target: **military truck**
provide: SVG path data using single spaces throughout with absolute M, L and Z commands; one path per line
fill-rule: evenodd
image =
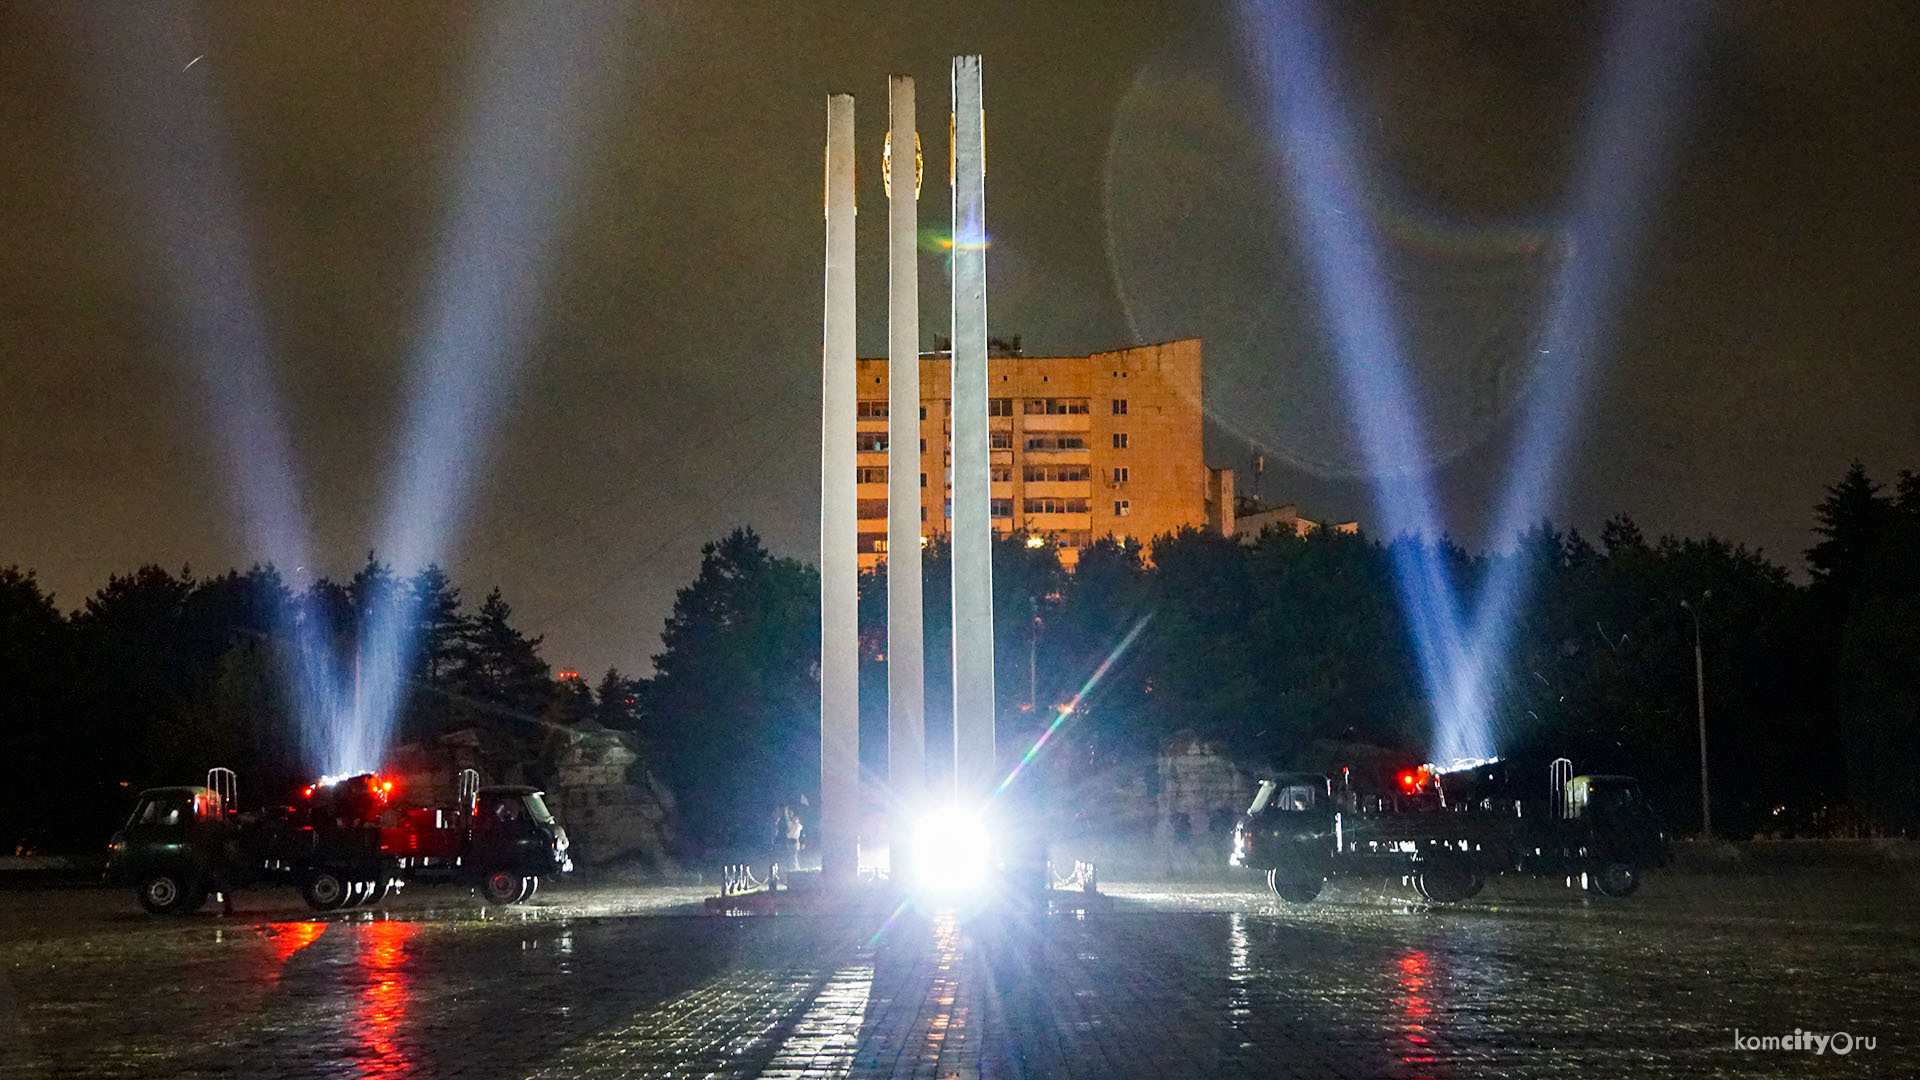
M 1344 769 L 1339 783 L 1321 773 L 1281 772 L 1261 781 L 1251 805 L 1235 827 L 1231 864 L 1264 872 L 1270 892 L 1291 903 L 1313 901 L 1333 876 L 1400 876 L 1424 899 L 1438 903 L 1457 903 L 1477 894 L 1491 875 L 1504 873 L 1563 878 L 1603 897 L 1627 897 L 1639 889 L 1645 870 L 1669 863 L 1672 844 L 1633 777 L 1620 775 L 1571 775 L 1571 762 L 1557 758 L 1537 798 L 1527 795 L 1508 763 L 1495 759 L 1446 768 L 1427 765 L 1400 771 L 1390 789 L 1359 783 Z
M 213 769 L 204 786 L 159 787 L 140 792 L 129 820 L 110 842 L 106 877 L 111 883 L 132 886 L 141 905 L 154 914 L 180 914 L 196 910 L 214 893 L 261 885 L 289 884 L 298 888 L 310 909 L 325 911 L 378 903 L 394 890 L 411 883 L 455 883 L 473 886 L 489 904 L 508 904 L 532 898 L 543 876 L 572 870 L 567 833 L 547 809 L 539 789 L 523 786 L 480 786 L 472 769 L 463 775 L 455 805 L 446 808 L 397 804 L 392 782 L 371 773 L 307 785 L 294 804 L 244 812 L 237 810 L 237 781 L 230 769 Z

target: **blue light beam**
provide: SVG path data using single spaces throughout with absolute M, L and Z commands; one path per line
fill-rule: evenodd
M 1375 512 L 1395 542 L 1389 545 L 1396 581 L 1435 716 L 1438 754 L 1443 757 L 1483 755 L 1489 742 L 1484 713 L 1470 697 L 1477 680 L 1466 675 L 1474 660 L 1464 642 L 1460 609 L 1438 537 L 1443 530 L 1424 469 L 1424 428 L 1407 383 L 1401 333 L 1365 197 L 1366 183 L 1352 150 L 1356 140 L 1338 105 L 1339 92 L 1328 72 L 1328 37 L 1315 6 L 1296 0 L 1243 0 L 1237 8 L 1254 75 L 1262 92 L 1263 117 L 1282 167 L 1294 217 L 1335 345 L 1344 395 L 1357 426 L 1372 482 Z
M 482 461 L 489 432 L 527 346 L 558 233 L 565 223 L 570 184 L 600 89 L 624 36 L 625 12 L 621 6 L 500 0 L 486 7 L 483 36 L 472 66 L 473 103 L 453 166 L 453 213 L 437 245 L 437 269 L 413 372 L 397 481 L 386 512 L 382 553 L 400 568 L 418 568 L 441 556 L 461 524 L 474 471 Z M 359 681 L 352 721 L 339 749 L 339 772 L 377 766 L 418 648 L 413 606 L 403 593 L 377 608 L 361 634 Z
M 139 4 L 111 10 L 93 4 L 78 9 L 82 40 L 95 65 L 98 110 L 126 200 L 135 209 L 134 228 L 158 271 L 180 354 L 187 359 L 235 513 L 255 556 L 283 568 L 311 566 L 304 510 L 259 295 L 242 185 L 236 180 L 218 93 L 219 62 L 196 54 L 183 66 L 165 42 L 192 36 L 170 25 L 161 7 Z M 295 650 L 292 702 L 310 762 L 322 762 L 329 753 L 325 719 L 336 712 L 338 692 L 329 643 L 313 620 L 302 618 L 297 604 L 275 613 L 275 632 Z
M 1546 357 L 1538 369 L 1490 537 L 1517 537 L 1543 518 L 1556 492 L 1567 452 L 1577 435 L 1580 407 L 1591 395 L 1595 362 L 1609 348 L 1608 334 L 1638 237 L 1647 227 L 1649 199 L 1671 158 L 1686 87 L 1689 52 L 1701 10 L 1689 0 L 1620 0 L 1606 44 L 1586 126 L 1566 230 L 1569 249 L 1546 314 L 1541 341 Z M 1475 605 L 1472 639 L 1480 656 L 1502 656 L 1507 652 L 1517 609 L 1529 591 L 1535 563 L 1521 550 L 1512 557 L 1494 560 Z M 1483 700 L 1491 690 L 1483 685 L 1473 693 Z

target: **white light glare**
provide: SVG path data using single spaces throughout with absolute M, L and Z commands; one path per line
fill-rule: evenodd
M 955 807 L 946 807 L 934 811 L 921 818 L 915 830 L 914 868 L 920 887 L 928 891 L 952 894 L 976 891 L 988 882 L 992 866 L 992 841 L 982 814 Z

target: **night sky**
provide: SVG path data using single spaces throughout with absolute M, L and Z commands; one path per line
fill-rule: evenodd
M 823 97 L 841 89 L 859 96 L 861 355 L 885 352 L 885 209 L 878 165 L 888 72 L 917 73 L 929 179 L 920 214 L 930 238 L 944 229 L 948 57 L 984 54 L 989 147 L 990 327 L 1036 354 L 1071 354 L 1194 333 L 1208 338 L 1209 463 L 1241 468 L 1265 454 L 1261 493 L 1316 518 L 1368 520 L 1370 508 L 1284 209 L 1222 5 L 1113 0 L 1097 4 L 648 4 L 581 56 L 597 88 L 500 138 L 534 156 L 563 134 L 583 149 L 556 197 L 550 257 L 516 282 L 525 325 L 493 385 L 494 411 L 468 427 L 481 451 L 459 523 L 436 551 L 473 600 L 497 583 L 556 666 L 644 671 L 674 593 L 695 571 L 702 541 L 749 523 L 780 553 L 815 558 Z M 295 463 L 314 561 L 291 576 L 348 576 L 381 540 L 412 372 L 456 191 L 462 126 L 484 80 L 519 76 L 484 59 L 481 4 L 179 4 L 144 25 L 83 18 L 80 4 L 0 6 L 0 563 L 33 567 L 65 608 L 142 561 L 209 572 L 262 558 L 232 494 L 237 461 L 219 446 L 170 269 L 191 262 L 151 225 L 156 172 L 129 153 L 128 127 L 173 132 L 184 100 L 214 119 L 232 180 L 223 241 L 251 254 L 247 276 Z M 1686 61 L 1673 153 L 1624 245 L 1623 290 L 1607 319 L 1553 517 L 1591 532 L 1611 513 L 1630 512 L 1649 533 L 1715 534 L 1756 545 L 1797 570 L 1821 491 L 1857 456 L 1881 479 L 1920 464 L 1915 255 L 1920 234 L 1920 9 L 1900 4 L 1742 2 L 1704 6 Z M 1567 254 L 1557 237 L 1609 10 L 1607 5 L 1413 2 L 1358 6 L 1335 20 L 1333 65 L 1356 133 L 1429 410 L 1435 485 L 1452 533 L 1476 548 L 1505 473 L 1546 284 Z M 946 282 L 938 243 L 928 240 L 921 269 L 923 343 L 944 332 Z M 1473 392 L 1491 370 L 1512 396 Z

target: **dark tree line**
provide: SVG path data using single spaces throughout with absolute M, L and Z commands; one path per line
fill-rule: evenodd
M 150 566 L 117 576 L 70 614 L 63 613 L 30 572 L 0 567 L 0 759 L 13 766 L 10 782 L 0 786 L 0 845 L 45 850 L 89 850 L 101 842 L 142 786 L 195 782 L 213 764 L 234 767 L 256 798 L 269 798 L 315 776 L 323 736 L 300 723 L 317 700 L 350 697 L 360 634 L 382 604 L 411 614 L 410 638 L 418 644 L 401 676 L 395 741 L 429 738 L 455 727 L 482 723 L 537 746 L 546 725 L 594 719 L 614 728 L 637 729 L 637 693 L 631 679 L 609 670 L 596 691 L 578 680 L 556 680 L 539 654 L 540 639 L 522 634 L 497 588 L 471 610 L 446 574 L 434 565 L 403 579 L 373 558 L 346 583 L 322 579 L 295 593 L 271 566 L 203 578 Z M 332 671 L 334 686 L 318 685 L 321 671 Z
M 1505 554 L 1477 557 L 1445 544 L 1438 553 L 1467 598 L 1508 558 L 1528 563 L 1507 649 L 1488 658 L 1492 722 L 1503 755 L 1543 759 L 1566 754 L 1584 770 L 1639 774 L 1678 828 L 1698 828 L 1698 759 L 1693 649 L 1696 615 L 1705 661 L 1715 827 L 1726 834 L 1909 831 L 1920 825 L 1920 482 L 1906 473 L 1885 493 L 1856 464 L 1817 509 L 1820 543 L 1807 554 L 1807 585 L 1755 551 L 1719 539 L 1649 538 L 1625 516 L 1606 522 L 1595 539 L 1541 525 Z M 1112 791 L 1114 774 L 1146 774 L 1164 738 L 1183 730 L 1220 740 L 1240 761 L 1289 765 L 1327 744 L 1364 743 L 1425 753 L 1434 720 L 1394 585 L 1391 545 L 1360 534 L 1270 532 L 1251 545 L 1191 530 L 1155 541 L 1150 562 L 1137 544 L 1094 543 L 1067 574 L 1050 546 L 1007 537 L 996 544 L 994 592 L 1001 761 L 1009 768 L 1058 720 L 1053 736 L 1025 769 L 1025 780 L 1066 802 Z M 682 592 L 641 697 L 642 721 L 688 814 L 682 830 L 705 843 L 752 841 L 774 807 L 811 793 L 818 780 L 818 578 L 812 566 L 772 556 L 749 530 L 707 545 L 699 578 Z M 929 757 L 940 761 L 950 746 L 949 560 L 938 542 L 926 551 L 924 589 Z M 871 776 L 885 776 L 885 568 L 861 580 L 862 762 Z
M 496 589 L 473 608 L 438 567 L 401 578 L 372 558 L 352 579 L 291 590 L 271 567 L 205 578 L 148 567 L 112 579 L 76 611 L 64 614 L 28 571 L 0 568 L 0 754 L 15 770 L 0 792 L 0 843 L 84 851 L 99 843 L 140 786 L 191 781 L 211 764 L 231 764 L 262 793 L 312 775 L 312 747 L 298 725 L 302 641 L 318 641 L 336 671 L 350 672 L 362 628 L 382 604 L 401 604 L 413 632 L 395 739 L 416 739 L 477 722 L 536 741 L 544 726 L 594 721 L 636 733 L 682 810 L 679 834 L 695 847 L 763 840 L 775 807 L 811 798 L 818 784 L 818 574 L 809 564 L 775 556 L 744 528 L 705 546 L 699 575 L 679 593 L 648 679 L 556 680 Z M 1715 825 L 1724 832 L 1916 830 L 1920 818 L 1920 479 L 1904 472 L 1888 491 L 1854 465 L 1816 509 L 1819 543 L 1806 553 L 1806 583 L 1752 550 L 1717 539 L 1648 538 L 1626 517 L 1606 522 L 1596 539 L 1542 525 L 1497 557 L 1438 550 L 1467 598 L 1506 560 L 1524 560 L 1528 589 L 1488 676 L 1499 749 L 1508 756 L 1571 756 L 1583 770 L 1639 774 L 1679 828 L 1697 827 L 1698 781 L 1693 650 L 1696 616 L 1705 659 Z M 1361 743 L 1426 752 L 1434 718 L 1393 582 L 1394 545 L 1359 534 L 1270 532 L 1249 545 L 1191 530 L 1156 540 L 1150 561 L 1137 544 L 1094 543 L 1068 574 L 1049 545 L 1016 535 L 996 544 L 994 589 L 1001 760 L 1011 766 L 1051 730 L 1020 782 L 1066 804 L 1106 796 L 1117 778 L 1149 776 L 1159 746 L 1176 731 L 1210 736 L 1247 764 L 1302 762 L 1323 745 Z M 929 758 L 950 752 L 949 558 L 938 542 L 926 551 L 924 584 Z M 862 761 L 874 777 L 885 775 L 885 568 L 860 582 Z

